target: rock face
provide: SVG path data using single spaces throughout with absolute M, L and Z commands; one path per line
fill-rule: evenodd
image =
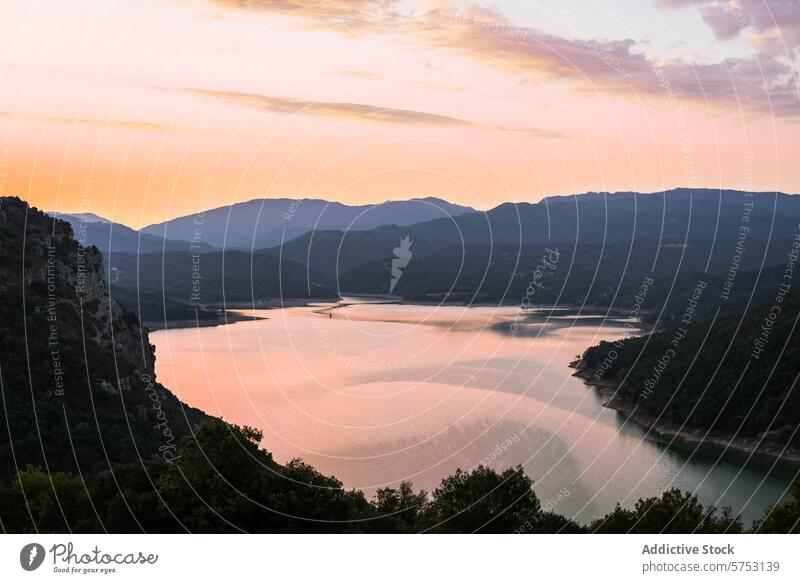
M 5 398 L 0 413 L 8 421 L 10 432 L 0 432 L 0 477 L 14 474 L 15 469 L 30 464 L 41 465 L 49 470 L 62 469 L 82 472 L 101 469 L 110 464 L 157 456 L 177 456 L 176 445 L 206 415 L 185 405 L 154 379 L 155 351 L 137 317 L 109 297 L 102 256 L 96 247 L 82 247 L 74 238 L 69 224 L 48 216 L 17 198 L 3 196 L 0 200 L 0 347 L 0 379 Z
M 25 255 L 28 261 L 22 266 L 26 285 L 43 282 L 47 285 L 53 284 L 64 290 L 74 289 L 76 294 L 61 294 L 57 299 L 57 310 L 71 310 L 96 323 L 93 340 L 100 346 L 113 349 L 118 358 L 149 374 L 154 379 L 155 347 L 150 344 L 147 329 L 141 326 L 138 319 L 110 296 L 103 270 L 103 256 L 95 246 L 83 247 L 75 241 L 71 226 L 68 222 L 47 217 L 44 231 L 36 226 L 41 220 L 39 211 L 29 208 L 20 199 L 6 198 L 0 213 L 0 223 L 4 222 L 13 226 L 28 221 L 28 235 L 25 240 Z

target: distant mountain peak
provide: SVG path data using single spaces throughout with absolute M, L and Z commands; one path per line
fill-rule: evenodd
M 313 231 L 366 231 L 386 225 L 406 226 L 438 219 L 447 218 L 475 212 L 473 208 L 451 203 L 436 196 L 403 200 L 389 200 L 379 203 L 353 205 L 313 198 L 265 198 L 236 203 L 181 217 L 145 227 L 139 232 L 177 240 L 190 241 L 199 236 L 205 242 L 215 247 L 231 249 L 259 249 L 271 247 Z
M 87 223 L 111 223 L 114 222 L 110 220 L 91 212 L 64 213 L 55 211 L 44 211 L 49 215 L 62 220 L 68 220 L 73 219 Z

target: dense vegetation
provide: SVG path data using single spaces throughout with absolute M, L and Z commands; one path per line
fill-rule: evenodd
M 134 315 L 109 300 L 103 276 L 102 258 L 97 248 L 81 248 L 73 238 L 69 224 L 50 218 L 16 198 L 1 198 L 0 205 L 0 385 L 1 392 L 0 413 L 4 428 L 0 433 L 0 478 L 7 480 L 28 463 L 53 471 L 89 472 L 107 471 L 111 463 L 130 462 L 159 455 L 159 448 L 172 445 L 207 415 L 184 405 L 154 379 L 152 347 Z
M 168 298 L 163 293 L 151 289 L 130 287 L 120 287 L 111 279 L 111 296 L 133 313 L 146 325 L 151 329 L 167 327 L 171 323 L 180 321 L 189 322 L 194 321 L 201 325 L 223 322 L 222 316 L 215 310 L 207 308 L 199 304 L 192 304 L 178 301 Z
M 632 338 L 616 343 L 602 342 L 586 351 L 580 364 L 597 377 L 618 384 L 614 402 L 633 407 L 665 423 L 744 437 L 759 438 L 780 448 L 786 446 L 799 447 L 798 424 L 800 393 L 797 383 L 800 372 L 800 331 L 797 326 L 800 315 L 800 292 L 784 293 L 776 286 L 771 299 L 762 301 L 748 309 L 689 313 L 672 320 L 661 330 L 648 336 Z M 706 301 L 705 295 L 719 293 L 707 287 L 696 295 L 696 308 Z M 691 305 L 685 302 L 683 310 L 689 310 Z
M 519 305 L 527 295 L 531 304 L 614 308 L 629 312 L 644 281 L 653 280 L 641 309 L 658 314 L 666 302 L 677 306 L 686 288 L 702 277 L 721 284 L 730 263 L 729 253 L 736 243 L 704 241 L 692 245 L 660 247 L 657 239 L 642 239 L 631 245 L 614 245 L 604 248 L 594 245 L 527 246 L 520 248 L 512 246 L 449 248 L 431 255 L 415 255 L 395 288 L 395 293 L 410 301 L 458 301 L 468 303 L 500 303 Z M 390 279 L 391 259 L 378 263 L 367 263 L 344 273 L 336 284 L 341 291 L 365 293 L 386 293 Z M 756 271 L 744 268 L 759 268 L 763 258 L 768 264 L 780 262 L 791 245 L 790 241 L 761 242 L 741 265 L 743 275 L 735 292 L 740 295 L 764 288 L 763 277 L 756 286 Z M 535 278 L 537 285 L 533 294 L 528 291 Z M 710 272 L 703 274 L 708 262 Z
M 150 295 L 155 294 L 182 305 L 233 304 L 248 304 L 274 298 L 330 298 L 335 296 L 335 292 L 324 287 L 313 274 L 307 274 L 305 267 L 266 251 L 253 253 L 230 250 L 225 252 L 195 254 L 191 252 L 176 252 L 137 254 L 116 253 L 111 256 L 111 264 L 115 278 L 113 287 L 129 297 L 136 290 Z
M 420 532 L 443 533 L 735 533 L 744 531 L 740 519 L 703 505 L 691 494 L 672 489 L 659 497 L 639 500 L 631 511 L 620 507 L 588 525 L 580 525 L 541 506 L 530 480 L 518 466 L 500 473 L 482 466 L 448 476 L 433 493 L 415 492 L 409 483 L 379 490 L 370 501 L 359 491 L 343 489 L 340 482 L 297 460 L 280 466 L 258 445 L 263 435 L 255 429 L 234 427 L 218 420 L 202 422 L 194 436 L 183 438 L 180 458 L 170 465 L 161 461 L 113 466 L 112 470 L 91 476 L 57 473 L 49 475 L 37 468 L 27 468 L 6 485 L 0 486 L 0 518 L 4 532 L 244 532 L 399 533 Z M 793 501 L 770 508 L 752 528 L 759 532 L 797 532 L 800 521 L 800 488 L 795 484 Z

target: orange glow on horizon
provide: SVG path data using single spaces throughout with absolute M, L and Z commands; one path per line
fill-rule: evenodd
M 129 3 L 88 9 L 80 3 L 47 5 L 48 19 L 39 14 L 44 8 L 16 2 L 5 8 L 0 31 L 11 47 L 0 66 L 0 195 L 17 195 L 46 210 L 93 212 L 136 228 L 203 209 L 261 197 L 322 198 L 355 205 L 431 195 L 484 210 L 506 201 L 534 202 L 549 194 L 627 190 L 649 192 L 680 186 L 716 187 L 800 192 L 800 148 L 794 118 L 737 110 L 737 104 L 666 98 L 649 89 L 648 73 L 633 56 L 623 65 L 641 76 L 640 86 L 628 91 L 588 57 L 578 76 L 542 55 L 529 56 L 490 36 L 489 27 L 406 18 L 398 22 L 399 38 L 390 27 L 342 34 L 321 12 L 294 18 L 275 11 L 247 12 L 220 3 L 174 3 L 166 1 L 140 5 Z M 433 27 L 465 42 L 480 35 L 473 48 L 434 43 Z

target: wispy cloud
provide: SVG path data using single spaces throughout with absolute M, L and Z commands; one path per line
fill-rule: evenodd
M 379 75 L 374 74 L 369 72 L 356 70 L 343 70 L 338 72 L 338 75 L 345 77 L 349 77 L 354 78 L 368 80 L 381 80 L 384 78 Z
M 458 50 L 487 64 L 541 80 L 564 79 L 593 92 L 671 98 L 737 112 L 763 113 L 778 117 L 800 118 L 800 103 L 797 86 L 797 75 L 790 64 L 765 53 L 749 58 L 731 58 L 715 63 L 694 63 L 683 60 L 656 61 L 646 55 L 641 44 L 633 39 L 613 40 L 578 40 L 544 33 L 535 29 L 511 27 L 500 15 L 482 8 L 479 15 L 443 13 L 426 14 L 420 21 L 418 32 L 431 44 Z M 564 27 L 570 28 L 569 14 L 564 18 Z
M 335 0 L 322 2 L 301 0 L 259 1 L 211 0 L 220 5 L 287 15 L 300 19 L 307 26 L 336 30 L 351 35 L 363 32 L 378 32 L 415 38 L 424 44 L 461 52 L 466 57 L 520 76 L 541 80 L 562 79 L 594 92 L 626 96 L 670 98 L 717 109 L 787 118 L 800 118 L 800 94 L 798 90 L 798 75 L 792 63 L 800 43 L 800 11 L 796 0 L 691 0 L 719 39 L 731 38 L 743 31 L 749 32 L 756 54 L 749 58 L 731 58 L 713 63 L 696 63 L 686 60 L 659 61 L 648 56 L 636 39 L 600 40 L 579 40 L 576 34 L 561 36 L 545 33 L 534 28 L 514 26 L 499 13 L 490 9 L 474 7 L 455 12 L 449 9 L 410 13 L 401 9 L 403 4 L 390 0 Z M 690 0 L 658 0 L 662 8 L 689 5 Z M 569 13 L 562 24 L 570 30 Z
M 540 137 L 560 137 L 560 134 L 539 128 L 497 126 L 479 123 L 451 116 L 412 110 L 392 108 L 359 103 L 318 101 L 276 96 L 195 88 L 177 88 L 178 91 L 221 102 L 233 104 L 251 109 L 273 113 L 294 114 L 333 118 L 357 118 L 366 121 L 410 126 L 410 125 L 457 128 L 471 128 L 507 132 L 517 132 Z
M 179 127 L 155 123 L 124 120 L 109 120 L 78 118 L 50 117 L 44 119 L 49 122 L 73 125 L 83 125 L 99 127 L 107 127 L 134 131 L 161 132 L 174 132 L 195 131 Z
M 0 117 L 12 118 L 22 120 L 28 120 L 76 126 L 88 126 L 100 128 L 106 128 L 123 129 L 131 131 L 152 132 L 194 132 L 194 130 L 173 126 L 149 122 L 144 122 L 127 120 L 79 118 L 48 116 L 34 116 L 9 112 L 0 112 Z
M 394 0 L 209 0 L 214 4 L 229 9 L 252 10 L 297 18 L 311 26 L 336 27 L 346 34 L 362 32 L 367 29 L 379 30 L 388 22 L 401 15 L 395 7 L 399 4 Z

